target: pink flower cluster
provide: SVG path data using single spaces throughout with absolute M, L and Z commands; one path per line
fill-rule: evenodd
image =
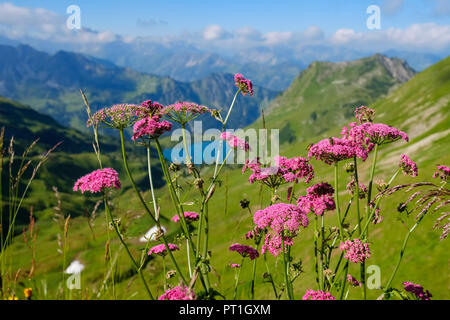
M 394 142 L 401 139 L 405 140 L 407 142 L 409 141 L 409 137 L 406 133 L 388 125 L 381 123 L 366 123 L 361 125 L 366 134 L 369 138 L 370 142 L 378 145 L 390 143 Z
M 267 249 L 272 255 L 277 256 L 282 250 L 283 240 L 285 247 L 293 245 L 293 239 L 297 234 L 301 226 L 305 228 L 308 226 L 309 222 L 307 217 L 307 213 L 297 206 L 290 204 L 282 203 L 278 203 L 261 210 L 256 211 L 252 220 L 257 228 L 263 230 L 266 228 L 270 229 L 267 234 L 263 245 L 261 251 L 263 254 Z
M 324 139 L 315 144 L 310 147 L 308 155 L 310 159 L 313 157 L 324 162 L 325 164 L 333 165 L 342 160 L 350 159 L 357 155 L 357 149 L 352 141 L 345 139 L 341 139 L 332 137 L 330 138 Z
M 251 81 L 243 77 L 245 76 L 242 75 L 237 73 L 234 77 L 235 85 L 236 87 L 240 88 L 243 95 L 250 94 L 250 96 L 253 96 L 253 86 Z
M 319 183 L 310 187 L 305 191 L 307 191 L 306 196 L 300 196 L 297 200 L 297 205 L 305 212 L 312 212 L 319 216 L 323 215 L 325 211 L 330 211 L 336 209 L 335 203 L 333 197 L 334 193 L 334 189 L 330 184 L 326 183 Z
M 355 278 L 350 274 L 347 274 L 347 282 L 351 284 L 354 287 L 361 286 L 361 283 Z
M 165 255 L 166 253 L 166 249 L 165 244 L 160 244 L 153 247 L 149 250 L 148 255 L 156 254 Z M 179 247 L 177 245 L 168 243 L 168 246 L 170 250 L 171 251 L 175 251 L 179 250 Z
M 100 192 L 106 188 L 113 188 L 120 189 L 121 185 L 118 174 L 114 169 L 109 168 L 105 168 L 96 170 L 78 179 L 74 184 L 73 191 L 80 191 L 83 193 L 87 191 L 94 193 Z
M 448 180 L 448 179 L 450 176 L 450 167 L 448 166 L 443 165 L 439 165 L 438 167 L 437 165 L 437 171 L 433 174 L 433 178 L 441 177 L 439 178 L 443 180 Z
M 337 300 L 328 292 L 327 292 L 320 290 L 314 291 L 316 290 L 308 289 L 305 294 L 302 298 L 302 300 Z
M 314 178 L 314 171 L 313 166 L 309 163 L 308 159 L 302 157 L 298 157 L 288 158 L 280 156 L 276 156 L 275 161 L 276 165 L 279 167 L 285 181 L 288 182 L 292 182 L 295 180 L 296 184 L 300 178 L 305 178 L 305 183 L 309 183 L 310 180 Z
M 232 263 L 231 265 L 230 263 L 230 267 L 235 268 L 241 268 L 241 265 L 240 264 L 236 264 Z
M 385 124 L 367 122 L 359 125 L 354 121 L 347 126 L 342 128 L 341 134 L 344 139 L 350 141 L 353 145 L 356 156 L 360 158 L 364 161 L 367 159 L 368 155 L 373 149 L 375 145 L 380 145 L 394 142 L 400 139 L 404 139 L 406 141 L 410 141 L 406 133 Z
M 278 185 L 295 181 L 297 183 L 299 179 L 304 178 L 307 184 L 314 176 L 314 171 L 312 165 L 310 165 L 307 159 L 300 157 L 295 157 L 290 159 L 283 157 L 276 157 L 275 160 L 276 165 L 269 167 L 262 167 L 262 165 L 258 159 L 251 160 L 247 160 L 242 170 L 242 174 L 248 169 L 253 172 L 249 177 L 249 182 L 252 183 L 259 181 L 268 185 Z
M 243 258 L 248 257 L 252 260 L 253 260 L 259 257 L 259 253 L 258 253 L 257 249 L 252 248 L 252 247 L 236 243 L 229 247 L 229 250 L 237 252 L 242 255 Z
M 173 288 L 168 290 L 157 299 L 160 300 L 194 300 L 197 298 L 196 297 L 193 290 L 189 290 L 189 288 L 184 286 L 177 286 Z
M 368 191 L 365 185 L 361 183 L 358 183 L 359 189 L 359 199 L 364 199 L 366 196 L 368 192 Z M 352 196 L 355 194 L 356 190 L 356 183 L 354 179 L 353 179 L 347 184 L 346 188 Z
M 195 212 L 190 212 L 186 211 L 185 213 L 184 211 L 184 217 L 185 217 L 187 222 L 197 221 L 199 218 L 199 214 Z M 178 215 L 176 215 L 171 218 L 171 220 L 174 222 L 179 222 L 179 220 L 180 220 Z
M 172 124 L 167 121 L 161 121 L 161 116 L 157 115 L 152 115 L 154 116 L 144 118 L 138 121 L 134 124 L 132 140 L 136 141 L 140 138 L 145 139 L 143 138 L 153 139 L 158 137 L 164 133 L 172 129 Z
M 419 299 L 422 300 L 431 300 L 429 299 L 433 296 L 432 295 L 428 290 L 425 291 L 423 287 L 421 285 L 415 284 L 411 282 L 405 282 L 401 283 L 404 285 L 404 290 L 413 294 Z
M 362 243 L 360 239 L 355 239 L 351 240 L 346 240 L 345 242 L 341 242 L 339 248 L 339 249 L 343 251 L 345 250 L 344 257 L 345 258 L 350 261 L 356 263 L 363 262 L 370 257 L 370 252 L 368 243 Z
M 124 129 L 134 124 L 138 119 L 146 114 L 146 110 L 142 107 L 137 105 L 131 104 L 118 104 L 112 106 L 108 108 L 104 108 L 95 113 L 88 121 L 87 124 L 88 127 L 94 125 L 103 124 L 109 127 L 119 129 Z
M 408 175 L 413 177 L 417 177 L 418 175 L 418 168 L 416 163 L 410 159 L 407 155 L 403 154 L 401 154 L 401 159 L 399 165 L 402 170 L 404 175 Z
M 142 101 L 141 106 L 146 113 L 147 114 L 151 116 L 155 114 L 157 114 L 163 110 L 164 106 L 156 102 L 152 102 L 151 100 L 147 100 L 143 102 Z
M 222 140 L 226 140 L 229 145 L 233 148 L 239 148 L 242 150 L 246 151 L 250 150 L 250 147 L 248 143 L 244 140 L 237 137 L 229 132 L 223 132 L 220 137 Z

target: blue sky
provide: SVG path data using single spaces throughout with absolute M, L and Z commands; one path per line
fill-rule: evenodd
M 265 47 L 271 50 L 282 50 L 294 53 L 309 45 L 321 45 L 362 49 L 368 52 L 382 52 L 389 49 L 395 49 L 448 55 L 450 51 L 450 0 L 316 0 L 310 1 L 288 0 L 246 0 L 213 0 L 172 0 L 168 1 L 142 0 L 129 1 L 83 0 L 43 0 L 39 1 L 17 0 L 0 3 L 0 37 L 53 49 L 61 48 L 94 54 L 102 50 L 102 46 L 119 41 L 138 44 L 143 41 L 168 45 L 181 45 L 214 52 L 230 51 L 234 48 L 248 49 Z M 381 13 L 381 30 L 368 30 L 366 23 L 368 17 L 367 8 L 372 5 L 380 6 Z M 81 11 L 81 29 L 75 31 L 67 27 L 66 21 L 69 16 L 66 11 L 70 5 L 78 5 Z
M 116 34 L 137 36 L 179 34 L 185 32 L 194 32 L 199 31 L 212 24 L 216 24 L 227 30 L 232 30 L 248 26 L 263 32 L 282 31 L 294 31 L 303 30 L 311 26 L 319 26 L 327 35 L 341 28 L 350 28 L 358 32 L 366 30 L 367 8 L 371 4 L 379 5 L 382 10 L 381 20 L 382 29 L 391 27 L 400 28 L 406 28 L 412 24 L 432 22 L 441 25 L 446 25 L 450 23 L 450 0 L 442 0 L 316 0 L 312 1 L 284 0 L 275 1 L 271 0 L 247 1 L 226 0 L 222 1 L 178 0 L 165 1 L 143 0 L 128 1 L 84 0 L 57 1 L 51 0 L 31 1 L 24 0 L 10 2 L 15 5 L 31 8 L 44 8 L 64 16 L 69 5 L 76 4 L 81 8 L 83 26 L 98 30 L 110 30 Z

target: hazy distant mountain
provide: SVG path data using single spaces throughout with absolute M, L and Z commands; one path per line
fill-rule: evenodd
M 51 116 L 61 123 L 80 129 L 85 128 L 86 116 L 83 103 L 79 93 L 79 88 L 84 88 L 94 109 L 117 103 L 139 103 L 144 100 L 151 99 L 166 105 L 180 100 L 185 100 L 207 105 L 213 107 L 227 110 L 231 102 L 235 88 L 232 75 L 212 75 L 204 79 L 188 83 L 176 81 L 168 77 L 162 77 L 138 72 L 128 68 L 119 67 L 108 61 L 70 52 L 60 51 L 53 55 L 36 50 L 29 46 L 21 45 L 15 47 L 2 45 L 0 49 L 0 95 L 20 101 L 31 106 L 35 109 Z M 251 97 L 238 97 L 236 108 L 241 111 L 233 113 L 229 123 L 231 127 L 247 126 L 259 116 L 260 108 L 267 106 L 269 101 L 276 96 L 278 92 L 255 86 L 255 95 Z M 218 122 L 211 118 L 207 118 L 204 127 L 216 126 Z
M 389 50 L 383 53 L 385 55 L 392 58 L 395 57 L 402 59 L 408 62 L 408 63 L 414 70 L 418 71 L 422 71 L 434 64 L 440 61 L 443 57 L 433 54 L 424 53 L 412 52 L 393 50 Z

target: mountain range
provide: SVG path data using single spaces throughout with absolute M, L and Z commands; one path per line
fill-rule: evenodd
M 118 103 L 138 103 L 149 99 L 165 104 L 169 104 L 182 100 L 204 104 L 209 107 L 227 111 L 230 103 L 230 97 L 235 90 L 233 76 L 229 74 L 214 74 L 203 79 L 190 82 L 180 82 L 167 77 L 162 77 L 138 72 L 128 68 L 119 67 L 108 61 L 72 52 L 60 51 L 53 55 L 36 50 L 29 46 L 21 45 L 16 47 L 3 45 L 0 49 L 0 95 L 30 105 L 36 110 L 51 116 L 58 122 L 81 130 L 85 129 L 86 116 L 79 90 L 81 88 L 85 91 L 92 107 L 96 109 Z M 230 118 L 229 123 L 234 127 L 241 127 L 252 123 L 260 114 L 260 109 L 266 107 L 271 100 L 279 93 L 262 87 L 254 86 L 255 95 L 251 98 L 239 96 L 236 105 L 237 112 Z M 215 119 L 208 119 L 203 124 L 204 128 L 219 126 Z

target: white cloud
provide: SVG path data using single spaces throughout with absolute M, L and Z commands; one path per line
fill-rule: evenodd
M 354 41 L 359 37 L 357 33 L 352 29 L 338 29 L 333 35 L 331 39 L 332 42 L 339 45 L 347 44 L 352 41 Z
M 269 45 L 273 45 L 285 43 L 289 42 L 289 41 L 292 37 L 292 32 L 269 32 L 265 34 L 264 33 L 263 37 L 265 41 L 265 44 Z
M 214 24 L 206 27 L 203 32 L 203 38 L 208 41 L 213 40 L 221 40 L 226 38 L 229 37 L 229 33 L 224 30 L 221 26 Z
M 25 37 L 51 41 L 60 43 L 89 44 L 98 44 L 110 42 L 116 40 L 118 37 L 110 31 L 96 31 L 86 28 L 82 28 L 79 30 L 69 30 L 66 26 L 66 17 L 59 15 L 54 12 L 41 8 L 32 9 L 18 6 L 10 3 L 0 3 L 0 33 L 9 38 L 18 39 Z
M 331 36 L 331 42 L 337 45 L 350 45 L 354 48 L 362 48 L 372 50 L 385 50 L 391 48 L 398 48 L 410 50 L 425 50 L 430 51 L 435 50 L 439 51 L 450 47 L 450 25 L 445 26 L 432 23 L 425 23 L 423 24 L 414 24 L 404 29 L 396 28 L 390 28 L 385 30 L 362 32 L 356 32 L 352 29 L 339 29 Z

